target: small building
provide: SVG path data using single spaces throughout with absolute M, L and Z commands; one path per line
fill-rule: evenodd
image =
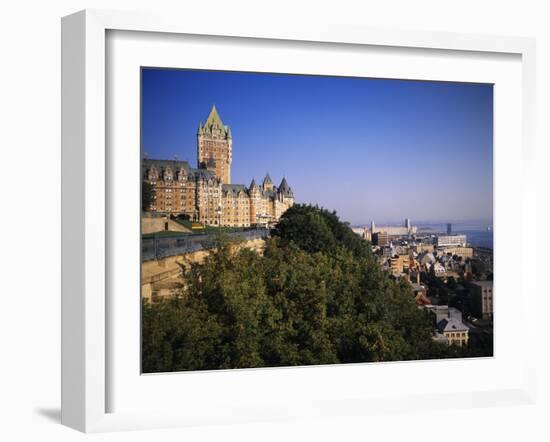
M 375 245 L 382 246 L 388 246 L 390 243 L 389 237 L 388 233 L 384 232 L 379 232 L 372 234 L 372 240 Z
M 469 329 L 462 321 L 457 318 L 450 317 L 442 319 L 437 325 L 437 328 L 439 332 L 447 338 L 449 346 L 450 345 L 467 346 L 469 338 Z
M 379 233 L 385 233 L 392 237 L 402 237 L 411 235 L 415 235 L 417 232 L 417 227 L 411 225 L 410 220 L 409 219 L 408 226 L 406 222 L 404 226 L 378 226 L 378 227 L 374 225 L 374 221 L 372 221 L 370 231 L 372 235 Z
M 440 251 L 447 254 L 448 253 L 461 257 L 464 259 L 468 258 L 472 258 L 474 253 L 474 249 L 470 247 L 464 247 L 455 246 L 451 247 L 446 247 Z
M 466 235 L 439 235 L 437 238 L 437 247 L 447 247 L 456 246 L 465 247 L 467 243 L 466 240 Z
M 493 281 L 472 281 L 467 284 L 471 292 L 472 309 L 475 316 L 481 319 L 488 320 L 493 318 Z
M 409 255 L 394 255 L 391 259 L 391 266 L 392 272 L 397 273 L 403 273 L 410 268 L 410 259 Z

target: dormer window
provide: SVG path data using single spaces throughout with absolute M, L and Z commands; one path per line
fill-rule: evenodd
M 149 170 L 148 175 L 148 179 L 151 181 L 156 181 L 158 178 L 158 172 L 156 168 L 154 167 L 153 167 Z
M 185 169 L 183 168 L 181 168 L 178 173 L 178 179 L 179 181 L 183 181 L 187 178 Z

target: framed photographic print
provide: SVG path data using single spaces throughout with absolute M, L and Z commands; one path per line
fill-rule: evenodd
M 242 22 L 219 27 L 206 22 L 89 10 L 63 19 L 63 368 L 62 421 L 85 432 L 348 414 L 369 414 L 372 410 L 435 409 L 445 400 L 458 407 L 530 402 L 534 391 L 533 322 L 526 313 L 535 291 L 516 260 L 507 259 L 510 234 L 522 238 L 531 227 L 533 181 L 521 172 L 530 162 L 534 87 L 533 42 L 527 39 L 340 28 L 272 29 Z M 529 244 L 517 252 L 524 258 Z
M 492 174 L 493 84 L 489 84 L 154 68 L 141 68 L 142 264 L 142 369 L 143 373 L 331 364 L 493 356 L 493 189 Z M 366 218 L 387 219 L 391 225 L 367 223 Z M 417 227 L 406 215 L 424 219 Z M 417 179 L 412 192 L 408 189 L 411 178 Z M 258 167 L 266 176 L 253 176 Z M 221 115 L 223 108 L 233 119 Z

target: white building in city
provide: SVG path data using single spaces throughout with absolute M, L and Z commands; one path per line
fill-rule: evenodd
M 464 247 L 468 244 L 467 243 L 466 235 L 441 235 L 437 237 L 437 247 L 453 247 L 457 246 Z

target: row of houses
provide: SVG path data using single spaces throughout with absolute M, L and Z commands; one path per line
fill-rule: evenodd
M 470 339 L 470 326 L 463 319 L 463 312 L 459 309 L 448 305 L 449 300 L 443 301 L 446 305 L 437 305 L 441 300 L 430 296 L 427 285 L 423 282 L 427 277 L 429 281 L 442 281 L 437 284 L 445 286 L 452 279 L 461 283 L 451 285 L 455 286 L 453 294 L 468 294 L 468 315 L 473 314 L 477 320 L 492 321 L 493 315 L 493 280 L 485 280 L 487 275 L 481 274 L 475 263 L 479 260 L 473 247 L 469 247 L 464 236 L 458 238 L 451 237 L 438 241 L 424 241 L 407 238 L 396 238 L 384 245 L 373 245 L 373 250 L 379 261 L 380 266 L 395 278 L 405 279 L 410 283 L 412 295 L 418 307 L 430 311 L 435 315 L 433 337 L 435 341 L 451 345 L 467 346 Z

